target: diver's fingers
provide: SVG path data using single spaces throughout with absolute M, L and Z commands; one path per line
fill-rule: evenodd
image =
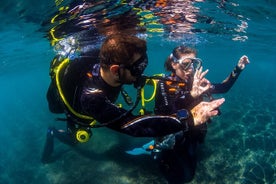
M 243 57 L 242 55 L 243 61 L 244 64 L 249 64 L 250 62 L 247 56 L 245 54 Z
M 202 71 L 200 78 L 204 78 L 205 76 L 209 71 L 207 68 L 203 73 Z
M 222 98 L 215 100 L 211 101 L 209 105 L 210 109 L 210 112 L 216 109 L 222 105 L 225 101 L 225 99 L 223 98 Z
M 238 63 L 238 67 L 243 70 L 247 64 L 251 63 L 250 62 L 247 56 L 245 55 L 244 55 L 239 59 Z
M 201 74 L 202 68 L 201 66 L 198 70 L 197 68 L 194 76 L 196 77 L 194 78 L 199 78 Z
M 198 75 L 200 75 L 198 77 L 200 78 L 203 68 L 202 65 L 199 69 Z
M 211 83 L 208 79 L 204 78 L 201 80 L 203 84 L 204 83 L 206 85 L 211 85 Z
M 198 70 L 197 68 L 194 74 L 194 78 L 197 78 L 198 74 Z
M 208 90 L 209 88 L 210 90 L 211 85 L 210 81 L 205 78 L 204 77 L 201 81 L 201 88 L 203 91 L 204 92 Z
M 249 62 L 249 60 L 247 56 L 245 55 L 244 55 L 240 58 L 239 63 L 248 64 Z
M 215 116 L 218 115 L 219 111 L 218 110 L 214 110 L 209 112 L 209 117 Z

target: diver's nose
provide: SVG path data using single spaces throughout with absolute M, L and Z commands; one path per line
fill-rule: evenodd
M 193 70 L 193 69 L 194 68 L 190 67 L 185 71 L 187 75 L 188 74 L 192 74 Z

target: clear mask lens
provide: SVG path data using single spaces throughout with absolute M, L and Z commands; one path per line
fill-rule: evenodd
M 202 64 L 202 60 L 198 58 L 187 58 L 183 59 L 180 59 L 178 62 L 180 65 L 182 69 L 183 70 L 187 70 L 191 68 L 194 70 L 196 70 L 200 68 Z

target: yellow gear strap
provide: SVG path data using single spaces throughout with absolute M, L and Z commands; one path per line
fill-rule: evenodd
M 59 78 L 59 74 L 62 68 L 66 66 L 66 64 L 68 64 L 70 60 L 68 59 L 70 58 L 67 58 L 63 60 L 59 65 L 56 70 L 56 83 L 58 91 L 64 103 L 71 113 L 75 115 L 76 117 L 88 120 L 91 120 L 90 126 L 92 126 L 96 124 L 96 120 L 92 117 L 85 115 L 79 113 L 74 110 L 70 105 L 66 99 L 61 88 Z
M 158 80 L 154 79 L 147 79 L 145 84 L 148 85 L 152 85 L 153 87 L 153 92 L 151 96 L 147 99 L 145 97 L 145 91 L 144 86 L 141 90 L 141 105 L 142 107 L 139 112 L 142 115 L 144 115 L 145 111 L 145 104 L 152 101 L 155 98 L 156 94 Z M 163 74 L 156 74 L 153 76 L 163 76 Z

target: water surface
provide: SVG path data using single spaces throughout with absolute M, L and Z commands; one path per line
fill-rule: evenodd
M 146 71 L 148 75 L 163 72 L 163 62 L 174 47 L 180 44 L 184 44 L 196 47 L 199 52 L 199 57 L 203 59 L 205 68 L 210 70 L 207 77 L 213 82 L 219 82 L 224 79 L 233 68 L 242 54 L 247 54 L 251 62 L 243 72 L 233 88 L 226 94 L 217 96 L 226 98 L 226 103 L 221 107 L 222 115 L 213 119 L 213 123 L 209 125 L 209 129 L 205 143 L 199 147 L 199 160 L 195 178 L 191 183 L 272 183 L 276 180 L 275 167 L 275 141 L 276 89 L 275 81 L 276 75 L 275 38 L 276 4 L 273 0 L 235 1 L 208 1 L 198 2 L 182 1 L 158 8 L 155 1 L 126 1 L 125 5 L 118 1 L 95 1 L 96 5 L 89 8 L 80 15 L 88 15 L 92 12 L 96 25 L 105 17 L 115 17 L 138 7 L 141 24 L 138 33 L 147 40 L 150 63 Z M 57 116 L 48 112 L 45 94 L 50 80 L 48 74 L 49 65 L 57 50 L 52 47 L 47 33 L 52 27 L 61 25 L 61 30 L 65 29 L 62 22 L 48 24 L 52 17 L 57 14 L 59 8 L 70 4 L 70 8 L 77 6 L 69 1 L 37 1 L 29 0 L 16 3 L 4 0 L 0 8 L 0 39 L 1 43 L 0 50 L 1 63 L 0 68 L 1 99 L 0 112 L 1 120 L 0 141 L 1 145 L 0 156 L 0 183 L 127 183 L 166 183 L 153 160 L 146 156 L 133 157 L 125 154 L 125 150 L 144 144 L 148 139 L 133 138 L 105 129 L 97 129 L 89 143 L 72 148 L 57 142 L 55 149 L 57 161 L 53 163 L 44 165 L 40 163 L 40 156 L 45 139 L 46 129 L 50 125 L 64 128 L 64 124 L 54 121 Z M 87 28 L 75 29 L 69 28 L 60 38 L 65 38 L 71 34 L 76 35 Z M 99 46 L 103 37 L 98 35 L 85 40 L 90 46 L 93 40 Z M 70 21 L 84 21 L 79 18 L 80 14 L 76 14 L 76 18 Z M 169 15 L 175 15 L 174 20 L 168 19 Z M 105 9 L 109 10 L 107 15 L 102 15 Z M 124 26 L 130 26 L 131 22 L 127 22 Z

